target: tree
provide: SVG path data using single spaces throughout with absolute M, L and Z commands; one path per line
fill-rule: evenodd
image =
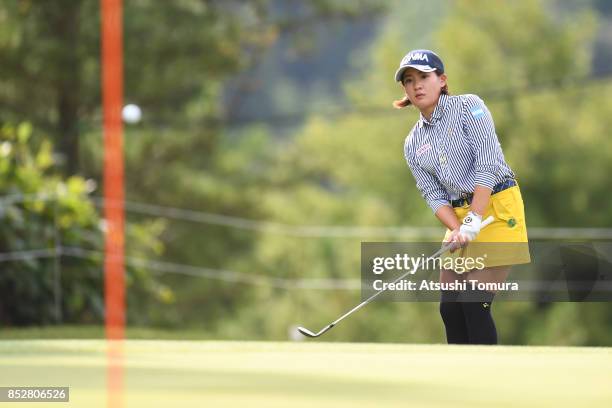
M 103 238 L 98 210 L 90 195 L 96 183 L 78 176 L 62 177 L 56 169 L 51 142 L 48 138 L 34 132 L 30 124 L 23 123 L 17 126 L 5 123 L 0 130 L 0 222 L 0 241 L 2 268 L 0 279 L 0 322 L 4 325 L 40 325 L 60 322 L 71 323 L 100 323 L 104 317 L 103 268 L 102 258 Z M 149 307 L 171 301 L 166 294 L 167 290 L 149 271 L 136 265 L 126 267 L 128 287 L 132 294 L 128 316 L 129 321 L 136 323 L 148 321 L 150 314 Z M 128 257 L 157 256 L 163 248 L 156 236 L 161 232 L 159 223 L 131 223 L 127 227 Z
M 179 2 L 160 2 L 132 1 L 124 2 L 125 99 L 142 105 L 147 123 L 159 126 L 184 128 L 186 122 L 210 128 L 197 136 L 209 141 L 201 143 L 210 147 L 215 138 L 212 124 L 223 118 L 220 84 L 253 64 L 261 54 L 277 37 L 280 30 L 295 30 L 310 19 L 319 17 L 350 18 L 377 8 L 372 2 L 364 1 L 355 4 L 336 0 L 318 1 L 304 8 L 308 18 L 283 17 L 268 0 L 260 0 L 248 2 L 187 0 Z M 88 168 L 87 160 L 81 157 L 81 139 L 89 130 L 98 126 L 100 119 L 99 2 L 94 0 L 61 0 L 50 2 L 34 2 L 27 0 L 9 0 L 0 6 L 0 17 L 3 29 L 0 33 L 0 81 L 3 91 L 0 101 L 6 121 L 27 121 L 51 135 L 61 156 L 65 174 L 84 173 Z
M 611 85 L 609 80 L 599 80 L 589 77 L 592 59 L 590 53 L 597 23 L 594 13 L 587 10 L 556 22 L 547 11 L 548 3 L 528 1 L 499 4 L 494 11 L 481 2 L 455 2 L 455 10 L 441 28 L 437 38 L 440 50 L 448 67 L 451 89 L 455 92 L 479 93 L 490 106 L 507 160 L 516 172 L 525 198 L 527 218 L 531 226 L 580 227 L 612 225 L 612 219 L 606 211 L 590 211 L 609 195 L 599 174 L 607 174 L 610 170 L 610 143 L 604 130 L 610 126 L 610 103 L 605 92 Z M 597 172 L 585 179 L 583 171 L 587 168 L 596 168 Z
M 589 47 L 593 37 L 594 15 L 587 12 L 569 22 L 554 21 L 542 2 L 497 3 L 492 9 L 489 2 L 457 1 L 444 17 L 435 15 L 434 10 L 445 9 L 431 4 L 432 19 L 440 22 L 439 28 L 423 18 L 414 24 L 424 26 L 423 42 L 403 43 L 392 25 L 383 30 L 371 49 L 356 60 L 369 62 L 361 77 L 347 81 L 346 88 L 356 110 L 332 119 L 319 116 L 311 118 L 290 143 L 273 146 L 276 159 L 269 166 L 271 175 L 262 203 L 273 220 L 287 224 L 374 226 L 438 225 L 419 194 L 401 156 L 403 140 L 417 116 L 413 109 L 392 113 L 389 102 L 402 96 L 402 89 L 391 80 L 400 58 L 411 48 L 430 47 L 439 51 L 446 65 L 452 93 L 479 93 L 492 110 L 507 160 L 517 173 L 526 202 L 529 226 L 611 225 L 605 178 L 610 172 L 610 142 L 605 131 L 610 125 L 609 81 L 589 82 Z M 336 238 L 327 235 L 307 238 L 261 234 L 252 259 L 241 261 L 268 275 L 289 278 L 357 278 L 359 269 L 359 241 L 367 241 L 369 237 Z M 286 327 L 298 321 L 315 325 L 341 314 L 354 303 L 354 293 L 341 291 L 285 291 L 262 288 L 255 307 L 243 310 L 241 324 L 262 327 L 278 339 L 285 336 Z M 341 333 L 334 333 L 331 340 L 377 340 L 440 341 L 441 332 L 435 304 L 371 305 L 367 323 L 380 322 L 386 330 L 361 332 L 359 319 L 348 321 Z M 560 304 L 543 311 L 528 304 L 505 304 L 496 306 L 503 342 L 520 344 L 547 341 L 535 327 L 543 323 L 559 332 L 559 313 L 568 307 Z M 570 344 L 606 344 L 610 337 L 594 328 L 605 326 L 610 319 L 608 309 L 599 305 L 576 304 L 573 320 L 589 314 L 591 325 L 581 324 L 564 330 L 563 341 Z M 258 321 L 258 308 L 283 311 L 274 322 Z M 389 105 L 390 114 L 366 115 L 358 108 Z M 407 329 L 417 325 L 422 332 L 419 337 Z M 585 177 L 584 168 L 596 169 L 590 177 Z M 405 26 L 413 22 L 406 16 Z
M 188 0 L 177 2 L 124 1 L 125 101 L 139 104 L 144 110 L 143 122 L 136 127 L 126 128 L 125 141 L 126 171 L 126 196 L 129 200 L 253 217 L 260 214 L 256 186 L 249 186 L 236 175 L 225 170 L 219 155 L 221 150 L 231 150 L 231 146 L 220 146 L 226 137 L 221 125 L 229 118 L 225 103 L 239 103 L 239 97 L 224 94 L 225 81 L 232 81 L 238 72 L 249 69 L 282 32 L 297 32 L 306 37 L 309 31 L 303 27 L 316 18 L 347 19 L 369 14 L 375 8 L 370 1 L 353 2 L 333 0 L 291 5 L 290 11 L 299 10 L 302 14 L 295 16 L 270 1 L 213 1 Z M 0 33 L 0 86 L 2 90 L 3 121 L 29 121 L 49 135 L 55 143 L 59 167 L 64 175 L 78 174 L 100 181 L 101 169 L 99 34 L 99 2 L 92 0 L 41 2 L 12 0 L 0 6 L 3 29 Z M 161 235 L 168 261 L 216 268 L 247 251 L 253 240 L 239 232 L 210 228 L 202 229 L 176 222 L 170 223 Z M 167 310 L 156 310 L 157 322 L 180 324 L 185 320 L 200 321 L 204 309 L 206 322 L 220 318 L 218 310 L 242 301 L 241 297 L 218 293 L 202 284 L 193 292 L 193 284 L 178 277 L 164 277 L 187 295 L 177 297 L 177 314 Z M 141 214 L 128 213 L 128 217 L 143 223 Z M 230 187 L 233 181 L 247 188 L 243 189 Z

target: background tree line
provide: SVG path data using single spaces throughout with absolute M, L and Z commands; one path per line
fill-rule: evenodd
M 394 111 L 389 104 L 403 94 L 391 77 L 400 58 L 411 48 L 430 47 L 439 51 L 447 67 L 451 94 L 478 93 L 491 109 L 506 158 L 519 177 L 530 227 L 608 227 L 612 224 L 607 177 L 611 164 L 609 77 L 594 68 L 607 43 L 608 11 L 604 2 L 588 2 L 578 7 L 556 2 L 527 1 L 500 3 L 493 9 L 487 1 L 391 2 L 382 7 L 378 2 L 222 2 L 193 0 L 178 2 L 125 2 L 125 101 L 138 103 L 144 110 L 143 123 L 125 129 L 126 195 L 131 202 L 194 210 L 246 220 L 265 220 L 261 228 L 229 227 L 227 223 L 198 223 L 128 211 L 131 232 L 127 253 L 135 258 L 202 267 L 220 275 L 230 270 L 245 279 L 207 279 L 160 273 L 153 268 L 130 266 L 129 310 L 131 324 L 173 328 L 199 327 L 214 337 L 284 339 L 291 324 L 317 325 L 351 306 L 360 293 L 349 290 L 297 290 L 270 283 L 305 279 L 358 279 L 360 242 L 373 239 L 368 233 L 345 235 L 326 229 L 310 234 L 276 226 L 437 226 L 415 187 L 402 156 L 403 139 L 418 116 L 415 110 Z M 1 174 L 2 195 L 39 193 L 58 183 L 75 184 L 79 211 L 87 213 L 86 221 L 57 225 L 49 207 L 23 225 L 50 231 L 22 236 L 20 247 L 35 248 L 39 241 L 52 248 L 57 229 L 80 247 L 100 248 L 99 207 L 95 206 L 101 172 L 98 1 L 34 2 L 12 0 L 1 6 L 2 29 L 0 33 L 3 139 L 11 145 L 12 170 Z M 507 343 L 610 344 L 612 333 L 607 327 L 612 315 L 605 304 L 560 304 L 498 303 L 495 311 Z M 435 304 L 374 304 L 367 316 L 349 321 L 331 340 L 431 342 L 443 338 Z M 55 266 L 46 260 L 3 263 L 2 307 L 4 324 L 50 323 L 57 308 L 50 289 Z M 101 271 L 99 258 L 62 256 L 64 322 L 100 321 Z M 326 46 L 347 59 L 329 64 L 326 71 L 317 74 L 302 67 Z M 38 157 L 41 145 L 49 158 L 25 176 L 14 176 L 24 165 L 15 152 Z M 2 252 L 15 251 L 16 224 L 2 222 Z M 25 279 L 24 267 L 35 291 L 28 298 L 4 296 Z M 12 205 L 23 217 L 33 217 L 40 201 Z M 86 291 L 91 303 L 68 299 Z M 266 277 L 264 284 L 248 284 L 248 277 Z M 27 319 L 16 312 L 37 308 Z M 92 275 L 89 281 L 69 268 Z

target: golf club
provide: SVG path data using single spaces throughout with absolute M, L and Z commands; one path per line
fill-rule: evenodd
M 310 330 L 300 326 L 297 329 L 303 336 L 314 338 L 320 336 L 328 331 L 345 318 L 369 303 L 379 295 L 385 291 L 386 287 L 379 291 L 328 325 L 318 332 L 316 334 Z M 428 258 L 435 258 L 447 251 L 455 244 L 449 243 L 445 245 Z M 482 222 L 481 229 L 485 227 L 494 221 L 494 217 L 490 216 Z M 396 279 L 393 283 L 397 283 L 413 271 L 408 271 Z

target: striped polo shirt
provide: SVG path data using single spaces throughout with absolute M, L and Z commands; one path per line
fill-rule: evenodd
M 404 151 L 405 157 L 415 179 L 417 187 L 434 213 L 443 205 L 450 205 L 450 201 L 460 198 L 463 193 L 473 193 L 476 185 L 484 186 L 492 190 L 495 185 L 509 179 L 514 178 L 514 174 L 506 162 L 496 133 L 492 116 L 484 103 L 478 96 L 469 94 L 453 96 L 441 94 L 429 121 L 422 115 L 405 140 Z

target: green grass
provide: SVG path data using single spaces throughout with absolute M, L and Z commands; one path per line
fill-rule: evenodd
M 0 329 L 0 340 L 5 339 L 105 339 L 105 329 L 103 325 L 51 325 L 49 326 L 12 327 Z M 213 336 L 210 332 L 202 329 L 166 329 L 142 327 L 131 327 L 126 327 L 126 338 L 131 339 L 170 340 L 222 340 Z
M 193 341 L 129 340 L 123 344 L 124 389 L 123 398 L 125 407 L 405 407 L 516 407 L 520 406 L 555 407 L 610 407 L 612 402 L 612 348 L 518 347 L 493 347 L 426 345 L 329 343 L 312 341 L 299 343 Z M 0 340 L 0 386 L 70 386 L 71 407 L 107 407 L 107 344 L 102 340 Z M 26 404 L 1 404 L 22 407 Z

